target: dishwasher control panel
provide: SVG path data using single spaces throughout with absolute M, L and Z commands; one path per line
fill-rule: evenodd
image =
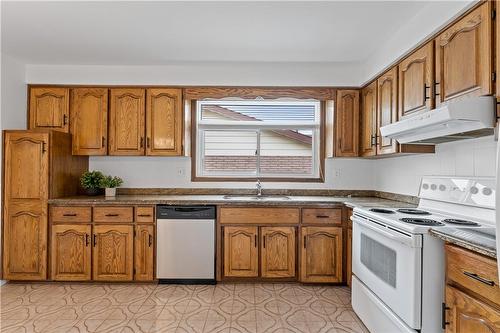
M 216 215 L 216 210 L 215 206 L 183 206 L 161 205 L 157 205 L 157 219 L 207 219 L 214 220 Z

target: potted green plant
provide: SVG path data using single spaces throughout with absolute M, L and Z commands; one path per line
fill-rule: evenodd
M 108 197 L 114 197 L 116 194 L 116 187 L 122 186 L 123 182 L 123 181 L 120 177 L 107 175 L 108 176 L 105 176 L 101 179 L 100 186 L 105 189 L 105 196 Z
M 92 196 L 98 195 L 102 193 L 101 185 L 101 181 L 104 177 L 104 175 L 99 171 L 87 171 L 82 174 L 82 175 L 80 179 L 80 183 L 81 185 L 85 190 L 86 194 Z

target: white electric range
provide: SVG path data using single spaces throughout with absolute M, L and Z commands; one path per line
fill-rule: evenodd
M 391 333 L 412 332 L 431 333 L 442 332 L 442 305 L 444 301 L 445 267 L 444 245 L 443 241 L 429 234 L 429 229 L 446 230 L 450 233 L 469 234 L 486 247 L 496 247 L 495 232 L 495 178 L 424 177 L 421 182 L 419 194 L 420 202 L 417 208 L 368 208 L 356 207 L 353 212 L 352 267 L 353 274 L 352 291 L 352 305 L 354 310 L 372 333 Z

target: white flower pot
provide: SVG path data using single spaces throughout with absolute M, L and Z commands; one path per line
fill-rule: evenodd
M 115 197 L 116 195 L 116 188 L 105 188 L 105 196 L 108 197 Z

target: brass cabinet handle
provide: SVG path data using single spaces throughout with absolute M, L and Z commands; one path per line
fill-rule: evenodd
M 85 239 L 86 247 L 90 246 L 89 245 L 89 234 L 85 234 Z
M 105 146 L 105 142 L 106 140 L 104 136 L 102 138 L 102 148 L 106 147 Z
M 434 87 L 435 93 L 434 91 L 435 96 L 439 96 L 440 95 L 439 90 L 440 84 L 439 82 L 435 82 Z
M 255 245 L 254 243 L 255 247 L 257 247 L 257 235 L 254 235 L 254 241 Z
M 148 235 L 148 242 L 150 248 L 152 245 L 153 239 L 152 235 Z
M 150 139 L 151 138 L 147 137 L 146 142 L 147 148 L 150 148 Z
M 330 216 L 326 215 L 316 215 L 316 218 L 330 218 Z
M 469 277 L 482 283 L 490 286 L 494 286 L 495 285 L 494 281 L 483 278 L 478 275 L 478 274 L 465 271 L 464 270 L 463 274 Z
M 424 85 L 424 100 L 429 100 L 430 98 L 430 96 L 428 96 L 427 92 L 428 88 L 430 91 L 430 86 L 427 86 L 425 83 Z
M 118 214 L 107 214 L 104 216 L 109 217 L 116 217 L 120 215 Z
M 74 217 L 78 215 L 75 213 L 66 213 L 64 214 L 63 215 L 63 216 L 68 217 Z
M 141 217 L 149 217 L 152 215 L 150 214 L 139 214 L 136 216 Z
M 264 236 L 263 239 L 263 248 L 266 248 L 266 236 Z
M 142 136 L 140 139 L 140 148 L 143 148 L 144 146 L 144 139 Z
M 443 303 L 442 304 L 442 329 L 444 330 L 446 329 L 446 325 L 449 325 L 450 323 L 446 321 L 446 310 L 450 310 L 450 308 L 445 305 L 447 304 Z
M 95 233 L 93 236 L 93 246 L 95 247 L 97 242 Z
M 303 246 L 305 250 L 306 248 L 306 236 L 303 236 Z

